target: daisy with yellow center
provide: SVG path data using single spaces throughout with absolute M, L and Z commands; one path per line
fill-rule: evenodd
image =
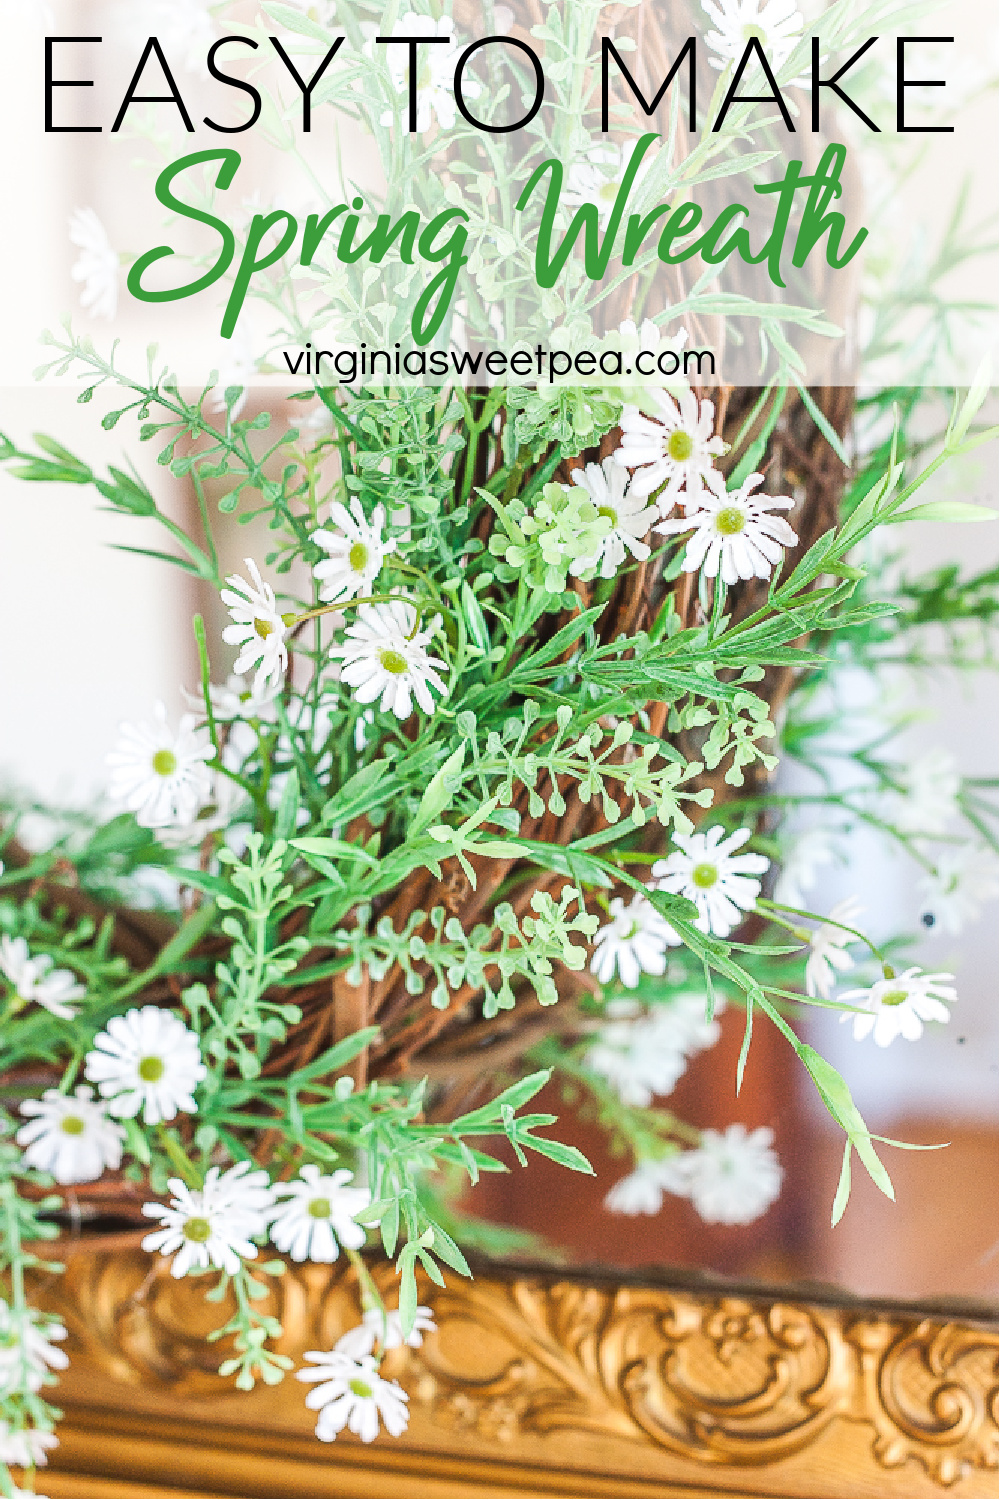
M 142 1110 L 144 1122 L 150 1126 L 174 1119 L 179 1112 L 197 1113 L 194 1090 L 206 1075 L 197 1036 L 173 1012 L 151 1005 L 130 1009 L 125 1015 L 112 1017 L 94 1039 L 93 1048 L 86 1056 L 85 1077 L 97 1084 L 111 1114 L 121 1118 L 133 1118 Z
M 672 834 L 677 850 L 653 865 L 651 873 L 659 889 L 684 896 L 698 906 L 699 916 L 694 924 L 700 931 L 724 938 L 743 919 L 743 913 L 754 908 L 761 885 L 759 877 L 769 868 L 769 861 L 762 855 L 736 853 L 751 836 L 751 829 L 742 828 L 723 838 L 724 829 L 717 824 L 704 833 Z
M 409 718 L 415 701 L 425 713 L 433 713 L 435 706 L 431 688 L 443 696 L 447 696 L 447 686 L 436 669 L 446 667 L 443 660 L 428 653 L 435 622 L 427 629 L 415 629 L 418 619 L 415 607 L 401 598 L 386 602 L 359 605 L 356 622 L 347 628 L 343 643 L 330 647 L 330 657 L 342 659 L 342 681 L 354 690 L 355 699 L 363 705 L 378 701 L 381 712 L 392 712 L 400 721 Z
M 739 490 L 727 491 L 724 478 L 714 471 L 704 476 L 706 488 L 681 496 L 685 516 L 663 521 L 654 529 L 661 533 L 676 534 L 691 531 L 682 565 L 685 572 L 696 572 L 703 566 L 708 577 L 720 577 L 727 586 L 755 577 L 769 579 L 775 565 L 783 560 L 783 548 L 797 544 L 797 535 L 782 517 L 769 513 L 776 509 L 791 509 L 795 502 L 789 497 L 756 496 L 752 493 L 764 482 L 761 474 L 750 474 Z
M 394 1381 L 388 1381 L 379 1375 L 376 1360 L 369 1354 L 355 1358 L 335 1348 L 327 1352 L 309 1350 L 303 1357 L 316 1367 L 296 1371 L 297 1380 L 316 1384 L 306 1397 L 306 1406 L 319 1412 L 315 1435 L 323 1442 L 332 1442 L 345 1427 L 367 1444 L 378 1436 L 382 1424 L 391 1436 L 400 1436 L 408 1424 L 408 1394 Z
M 320 597 L 326 603 L 341 603 L 375 593 L 375 582 L 386 556 L 396 550 L 396 539 L 383 539 L 386 512 L 381 504 L 376 505 L 369 524 L 358 498 L 354 496 L 348 509 L 337 501 L 331 505 L 330 514 L 335 530 L 322 528 L 311 534 L 311 540 L 329 554 L 314 566 L 313 574 L 321 582 Z
M 221 590 L 221 597 L 234 622 L 223 630 L 223 641 L 241 648 L 233 669 L 237 675 L 255 669 L 252 692 L 259 693 L 265 685 L 279 686 L 288 667 L 288 652 L 285 640 L 287 629 L 294 621 L 294 615 L 284 615 L 278 611 L 273 588 L 262 579 L 259 569 L 253 559 L 244 560 L 252 579 L 250 584 L 239 575 L 229 576 L 226 581 L 230 588 Z
M 592 558 L 575 560 L 568 571 L 576 577 L 595 569 L 602 578 L 613 578 L 629 555 L 639 561 L 646 561 L 650 555 L 650 546 L 644 541 L 657 515 L 657 508 L 645 505 L 644 498 L 633 492 L 624 469 L 609 457 L 600 464 L 589 464 L 572 472 L 573 483 L 588 493 L 599 516 L 610 522 L 610 530 L 602 537 L 598 551 Z
M 93 1100 L 93 1088 L 80 1084 L 72 1095 L 61 1094 L 57 1089 L 46 1090 L 40 1100 L 25 1100 L 19 1110 L 29 1121 L 17 1131 L 16 1142 L 23 1149 L 25 1165 L 51 1174 L 59 1185 L 70 1185 L 95 1181 L 109 1168 L 114 1170 L 120 1167 L 125 1130 L 107 1117 L 103 1105 Z
M 143 1205 L 142 1214 L 160 1221 L 160 1228 L 142 1239 L 142 1248 L 172 1258 L 171 1275 L 176 1278 L 213 1267 L 235 1276 L 244 1260 L 256 1258 L 258 1252 L 252 1238 L 263 1234 L 275 1201 L 266 1170 L 252 1170 L 248 1162 L 241 1162 L 221 1174 L 218 1167 L 209 1168 L 202 1188 L 190 1188 L 176 1177 L 167 1180 L 172 1200 L 166 1205 L 152 1201 Z
M 622 181 L 625 176 L 637 143 L 636 139 L 630 139 L 620 145 L 610 143 L 594 146 L 569 166 L 560 201 L 571 209 L 587 203 L 597 204 L 600 227 L 606 226 L 612 214 Z M 632 187 L 640 182 L 651 164 L 651 158 L 640 162 Z
M 897 976 L 889 969 L 883 978 L 867 989 L 850 990 L 841 994 L 837 999 L 860 1009 L 862 1013 L 844 1013 L 840 1021 L 852 1021 L 855 1040 L 862 1040 L 871 1034 L 877 1046 L 886 1047 L 899 1035 L 913 1042 L 921 1037 L 925 1021 L 948 1023 L 951 1014 L 947 1002 L 955 1002 L 957 991 L 947 983 L 955 977 L 950 973 L 924 973 L 916 965 Z
M 690 390 L 682 389 L 676 398 L 664 389 L 650 389 L 649 400 L 655 411 L 655 418 L 634 406 L 626 405 L 621 418 L 622 443 L 613 456 L 616 463 L 633 471 L 631 490 L 636 496 L 648 496 L 659 490 L 657 501 L 661 515 L 666 517 L 685 491 L 689 495 L 696 495 L 713 470 L 714 459 L 727 450 L 722 438 L 713 435 L 715 412 L 713 402 L 702 400 L 699 404 Z
M 200 808 L 211 799 L 212 776 L 206 762 L 214 758 L 215 752 L 204 730 L 197 729 L 194 715 L 182 716 L 177 733 L 170 728 L 163 702 L 154 705 L 153 721 L 120 726 L 120 738 L 114 750 L 106 758 L 112 772 L 108 789 L 110 798 L 134 813 L 138 823 L 147 828 L 164 829 L 189 824 L 196 818 Z

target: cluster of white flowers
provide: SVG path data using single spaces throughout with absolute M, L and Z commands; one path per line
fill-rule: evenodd
M 759 878 L 770 866 L 764 855 L 736 853 L 751 836 L 751 829 L 740 828 L 725 838 L 722 826 L 714 825 L 706 833 L 672 834 L 676 848 L 668 857 L 653 864 L 649 889 L 683 895 L 699 908 L 695 926 L 702 931 L 725 938 L 742 919 L 744 912 L 753 909 L 762 884 Z M 682 939 L 646 896 L 638 892 L 628 904 L 616 896 L 608 905 L 610 919 L 595 935 L 591 970 L 603 985 L 611 983 L 616 972 L 625 988 L 635 989 L 643 973 L 661 976 L 665 972 L 668 948 L 680 945 Z
M 235 1275 L 243 1259 L 254 1259 L 258 1253 L 254 1240 L 269 1234 L 272 1244 L 298 1262 L 332 1263 L 338 1257 L 340 1244 L 352 1250 L 364 1244 L 365 1232 L 354 1217 L 371 1203 L 368 1189 L 349 1187 L 353 1174 L 342 1169 L 323 1177 L 316 1166 L 305 1165 L 296 1180 L 272 1185 L 265 1170 L 252 1171 L 250 1162 L 241 1162 L 224 1172 L 210 1167 L 202 1188 L 191 1188 L 175 1177 L 167 1183 L 172 1195 L 169 1204 L 146 1203 L 142 1212 L 160 1221 L 162 1228 L 143 1239 L 143 1248 L 172 1256 L 171 1275 L 181 1277 L 192 1267 L 200 1271 L 212 1267 Z
M 195 1113 L 197 1106 L 192 1092 L 206 1075 L 197 1038 L 173 1012 L 149 1005 L 110 1019 L 84 1060 L 87 1085 L 79 1085 L 72 1096 L 50 1088 L 39 1100 L 27 1100 L 19 1108 L 30 1121 L 19 1129 L 16 1138 L 28 1166 L 50 1173 L 60 1185 L 87 1183 L 120 1166 L 125 1130 L 116 1121 L 141 1115 L 148 1126 L 174 1119 L 179 1112 Z M 100 1100 L 94 1098 L 93 1082 L 99 1085 Z
M 727 491 L 725 479 L 714 467 L 714 458 L 727 450 L 723 440 L 714 434 L 715 405 L 705 398 L 699 403 L 688 388 L 674 394 L 656 387 L 647 393 L 647 402 L 655 409 L 655 418 L 635 405 L 626 405 L 621 416 L 622 441 L 612 458 L 617 464 L 632 471 L 631 494 L 654 497 L 661 520 L 654 530 L 667 535 L 691 532 L 682 563 L 684 571 L 695 572 L 704 566 L 706 575 L 729 585 L 755 577 L 768 578 L 783 556 L 782 548 L 796 544 L 798 537 L 784 519 L 770 512 L 791 509 L 795 502 L 790 497 L 753 494 L 764 481 L 761 473 L 750 474 L 736 490 Z M 679 504 L 685 514 L 670 520 L 670 513 Z
M 732 1124 L 723 1132 L 704 1130 L 698 1147 L 669 1155 L 657 1161 L 646 1160 L 611 1190 L 604 1203 L 608 1211 L 633 1216 L 640 1214 L 655 1215 L 661 1211 L 664 1192 L 690 1199 L 699 1216 L 707 1223 L 745 1226 L 761 1216 L 778 1197 L 784 1172 L 772 1147 L 773 1132 L 764 1126 L 749 1133 L 742 1124 Z
M 71 971 L 52 967 L 53 961 L 49 955 L 40 954 L 32 957 L 26 939 L 22 937 L 13 938 L 5 934 L 0 939 L 0 971 L 13 987 L 13 993 L 8 1004 L 8 1014 L 30 1003 L 38 1004 L 60 1019 L 71 1019 L 76 1013 L 76 1007 L 68 1002 L 80 999 L 86 994 L 86 987 L 77 980 Z
M 585 1065 L 615 1089 L 625 1104 L 648 1108 L 655 1096 L 670 1094 L 686 1067 L 689 1057 L 716 1044 L 721 1032 L 716 1020 L 707 1021 L 705 996 L 689 993 L 649 1007 L 641 1007 L 628 1000 L 610 1001 L 606 1008 L 609 1018 L 584 1056 Z M 716 1006 L 717 1015 L 723 1006 Z

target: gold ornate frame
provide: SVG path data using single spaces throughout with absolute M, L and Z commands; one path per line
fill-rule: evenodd
M 66 1413 L 61 1443 L 42 1485 L 51 1496 L 402 1496 L 425 1497 L 604 1496 L 994 1496 L 997 1460 L 997 1335 L 986 1320 L 836 1299 L 815 1299 L 723 1284 L 612 1280 L 599 1274 L 488 1266 L 470 1283 L 455 1278 L 446 1290 L 420 1285 L 440 1327 L 419 1349 L 390 1351 L 383 1368 L 410 1391 L 411 1421 L 405 1437 L 365 1446 L 347 1434 L 328 1447 L 316 1441 L 302 1386 L 294 1380 L 243 1395 L 218 1378 L 204 1334 L 220 1318 L 197 1283 L 173 1281 L 129 1233 L 76 1241 L 64 1275 L 37 1289 L 69 1325 L 71 1363 L 59 1393 Z M 325 1349 L 358 1318 L 357 1288 L 350 1267 L 290 1266 L 280 1285 L 285 1352 L 297 1359 L 305 1348 Z

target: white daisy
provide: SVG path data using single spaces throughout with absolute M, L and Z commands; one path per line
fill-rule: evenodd
M 699 404 L 690 389 L 678 391 L 676 399 L 666 390 L 651 389 L 648 396 L 658 412 L 655 420 L 635 406 L 626 405 L 621 416 L 622 443 L 612 456 L 617 465 L 633 470 L 632 492 L 645 497 L 665 484 L 657 502 L 662 516 L 666 516 L 675 504 L 685 485 L 691 504 L 702 483 L 713 470 L 713 459 L 728 449 L 721 437 L 713 436 L 715 408 L 713 403 L 704 398 Z
M 665 1192 L 680 1196 L 687 1196 L 687 1182 L 679 1165 L 684 1153 L 675 1153 L 657 1161 L 647 1160 L 639 1162 L 635 1170 L 616 1184 L 606 1196 L 604 1206 L 609 1212 L 630 1216 L 645 1215 L 654 1216 L 660 1212 Z
M 196 729 L 194 715 L 183 715 L 176 735 L 169 726 L 163 702 L 154 705 L 153 724 L 146 721 L 137 726 L 121 724 L 119 745 L 105 758 L 112 771 L 108 795 L 134 813 L 140 826 L 158 828 L 191 822 L 211 793 L 211 774 L 205 762 L 213 758 L 215 752 L 204 730 Z
M 111 244 L 106 231 L 95 211 L 90 207 L 75 210 L 69 221 L 69 239 L 81 252 L 71 269 L 71 279 L 83 283 L 80 304 L 95 317 L 110 321 L 114 319 L 117 311 L 119 290 L 120 257 Z
M 454 73 L 462 44 L 456 39 L 453 19 L 445 15 L 436 22 L 429 16 L 415 14 L 411 10 L 399 18 L 390 34 L 394 37 L 422 37 L 444 39 L 447 46 L 438 41 L 417 46 L 417 133 L 422 134 L 429 129 L 434 116 L 443 130 L 454 128 L 457 116 L 454 98 Z M 402 42 L 379 48 L 379 52 L 384 55 L 394 90 L 405 97 L 402 117 L 404 125 L 408 122 L 409 74 L 410 47 Z M 467 101 L 478 99 L 482 88 L 467 71 L 462 80 L 463 95 Z M 383 126 L 393 126 L 396 112 L 388 107 L 379 119 Z
M 749 41 L 756 37 L 773 71 L 779 71 L 801 38 L 803 19 L 793 0 L 710 0 L 702 0 L 703 9 L 719 29 L 706 32 L 707 47 L 717 55 L 708 59 L 712 66 L 720 70 L 741 58 Z
M 76 1007 L 68 1003 L 82 998 L 86 993 L 86 986 L 77 981 L 73 973 L 65 969 L 52 969 L 52 957 L 42 954 L 31 958 L 26 938 L 20 937 L 12 938 L 5 934 L 0 940 L 0 970 L 14 987 L 15 1009 L 32 1002 L 38 1004 L 59 1018 L 68 1019 L 76 1015 Z
M 55 1344 L 68 1336 L 65 1327 L 56 1321 L 44 1320 L 34 1321 L 30 1313 L 16 1314 L 0 1297 L 0 1397 L 26 1384 L 29 1390 L 38 1391 L 45 1382 L 50 1369 L 65 1369 L 69 1363 L 68 1356 Z
M 621 144 L 603 143 L 590 148 L 583 157 L 570 164 L 560 201 L 571 209 L 589 202 L 597 205 L 601 228 L 605 227 L 611 217 L 621 184 L 631 160 L 637 141 L 633 138 Z M 648 156 L 642 160 L 633 182 L 633 188 L 639 184 L 651 165 L 652 158 Z
M 144 1123 L 154 1125 L 174 1119 L 178 1112 L 197 1113 L 193 1091 L 206 1075 L 197 1037 L 175 1014 L 151 1004 L 109 1019 L 106 1029 L 94 1037 L 94 1049 L 86 1057 L 85 1077 L 97 1084 L 111 1114 L 120 1118 L 134 1118 L 142 1108 Z
M 384 1352 L 405 1345 L 412 1348 L 422 1347 L 424 1333 L 435 1331 L 437 1326 L 430 1308 L 418 1305 L 412 1328 L 408 1336 L 403 1339 L 401 1319 L 398 1309 L 367 1308 L 360 1324 L 349 1330 L 337 1340 L 334 1351 L 354 1360 L 372 1354 L 377 1343 Z
M 995 856 L 970 843 L 956 848 L 945 848 L 936 854 L 936 868 L 933 874 L 925 875 L 919 883 L 924 898 L 921 919 L 924 926 L 930 928 L 940 927 L 950 935 L 956 936 L 979 917 L 981 905 L 997 894 L 997 865 Z
M 58 1445 L 58 1439 L 54 1433 L 42 1431 L 36 1428 L 14 1428 L 6 1418 L 0 1417 L 0 1463 L 24 1468 L 47 1465 L 47 1452 Z
M 810 950 L 805 972 L 806 993 L 810 996 L 830 1000 L 835 980 L 835 970 L 843 972 L 854 968 L 854 960 L 846 951 L 847 946 L 856 939 L 851 933 L 834 924 L 841 923 L 856 927 L 863 908 L 858 899 L 852 896 L 835 904 L 829 914 L 831 922 L 823 924 L 810 935 Z
M 898 976 L 880 979 L 869 989 L 858 989 L 845 992 L 838 997 L 842 1002 L 863 1008 L 868 1014 L 843 1014 L 840 1021 L 853 1021 L 855 1039 L 860 1040 L 871 1034 L 876 1044 L 882 1047 L 888 1046 L 898 1034 L 911 1041 L 920 1039 L 925 1021 L 949 1022 L 951 1014 L 945 1002 L 957 999 L 957 991 L 945 983 L 955 977 L 949 973 L 926 974 L 916 965 Z
M 256 694 L 266 686 L 278 687 L 288 667 L 288 653 L 284 635 L 294 616 L 284 616 L 278 611 L 273 588 L 263 580 L 254 559 L 246 558 L 245 562 L 253 582 L 248 584 L 239 574 L 226 577 L 230 588 L 221 590 L 221 596 L 234 622 L 223 630 L 223 641 L 241 648 L 234 666 L 234 673 L 244 673 L 256 668 L 252 691 Z
M 773 1132 L 764 1126 L 748 1133 L 743 1124 L 732 1124 L 723 1132 L 705 1130 L 699 1147 L 683 1155 L 684 1171 L 693 1204 L 700 1217 L 707 1223 L 748 1224 L 762 1215 L 778 1196 L 784 1174 L 772 1146 Z
M 615 1089 L 624 1103 L 642 1108 L 649 1107 L 655 1095 L 669 1095 L 686 1068 L 689 1055 L 715 1045 L 721 1032 L 716 1020 L 706 1021 L 705 996 L 690 994 L 677 996 L 667 1003 L 641 1008 L 630 1002 L 612 1002 L 606 1007 L 610 1020 L 598 1032 L 595 1044 L 585 1053 L 584 1064 Z
M 900 831 L 913 834 L 931 835 L 944 834 L 959 812 L 958 799 L 962 784 L 955 757 L 940 747 L 935 747 L 906 764 L 898 767 L 898 778 L 901 784 L 901 792 L 892 794 L 889 818 Z
M 599 515 L 609 520 L 612 530 L 602 538 L 600 551 L 590 559 L 573 563 L 569 571 L 576 576 L 596 568 L 602 578 L 613 578 L 629 553 L 639 561 L 646 561 L 650 555 L 650 547 L 643 540 L 657 516 L 657 507 L 645 507 L 644 497 L 630 491 L 627 474 L 610 456 L 600 464 L 592 463 L 572 472 L 572 481 L 588 493 Z
M 660 889 L 684 896 L 697 905 L 700 914 L 694 925 L 701 931 L 724 938 L 742 919 L 742 913 L 753 908 L 760 891 L 761 881 L 753 877 L 764 874 L 770 863 L 764 856 L 751 853 L 737 856 L 736 852 L 751 836 L 751 829 L 738 829 L 724 839 L 722 826 L 715 825 L 705 833 L 681 834 L 676 832 L 671 836 L 679 849 L 653 865 L 651 872 Z
M 240 1269 L 241 1259 L 255 1259 L 258 1252 L 250 1237 L 263 1232 L 274 1200 L 266 1171 L 251 1171 L 244 1161 L 220 1176 L 218 1168 L 210 1168 L 202 1189 L 190 1189 L 178 1178 L 170 1178 L 167 1185 L 173 1196 L 169 1205 L 145 1203 L 142 1210 L 146 1216 L 159 1220 L 163 1227 L 142 1239 L 143 1250 L 173 1256 L 171 1276 L 181 1278 L 192 1268 L 198 1272 L 212 1266 L 233 1275 Z
M 107 1118 L 103 1105 L 92 1100 L 93 1088 L 80 1084 L 72 1097 L 54 1089 L 46 1090 L 41 1100 L 26 1100 L 20 1106 L 21 1114 L 33 1118 L 17 1132 L 16 1141 L 24 1150 L 24 1161 L 29 1166 L 51 1174 L 61 1186 L 96 1181 L 108 1167 L 114 1171 L 120 1165 L 125 1134 L 123 1127 Z
M 320 598 L 326 602 L 337 603 L 374 593 L 374 584 L 386 556 L 396 550 L 396 539 L 384 540 L 385 510 L 380 503 L 374 507 L 371 523 L 367 521 L 358 497 L 351 499 L 350 511 L 338 501 L 331 504 L 331 520 L 339 529 L 335 531 L 320 529 L 311 534 L 311 540 L 331 555 L 314 566 L 313 574 L 321 583 Z
M 398 719 L 405 720 L 412 713 L 413 697 L 424 712 L 433 713 L 434 703 L 430 690 L 431 686 L 444 697 L 448 688 L 435 669 L 446 667 L 444 660 L 426 653 L 432 634 L 432 629 L 413 631 L 417 618 L 415 607 L 401 599 L 385 603 L 360 605 L 356 622 L 347 628 L 344 643 L 330 647 L 330 657 L 343 659 L 342 681 L 355 690 L 354 697 L 359 703 L 367 704 L 379 699 L 380 711 L 394 713 Z
M 328 1176 L 321 1176 L 318 1166 L 307 1165 L 302 1168 L 298 1179 L 274 1184 L 275 1196 L 289 1200 L 275 1208 L 269 1233 L 272 1243 L 295 1261 L 333 1262 L 339 1255 L 339 1243 L 356 1250 L 365 1243 L 365 1231 L 353 1217 L 370 1204 L 371 1198 L 368 1189 L 348 1187 L 354 1175 L 348 1170 L 339 1170 Z
M 309 1351 L 304 1354 L 305 1359 L 317 1365 L 315 1370 L 302 1369 L 296 1372 L 296 1378 L 305 1382 L 322 1382 L 306 1395 L 306 1407 L 320 1411 L 315 1433 L 321 1441 L 330 1442 L 346 1427 L 368 1444 L 378 1436 L 381 1421 L 392 1436 L 400 1436 L 408 1424 L 407 1394 L 395 1381 L 389 1382 L 379 1376 L 374 1358 L 367 1355 L 355 1360 L 336 1350 L 327 1352 Z
M 720 576 L 727 586 L 755 577 L 767 579 L 783 557 L 782 548 L 797 544 L 797 535 L 783 518 L 768 513 L 775 509 L 791 509 L 795 502 L 791 497 L 754 496 L 750 493 L 763 482 L 763 474 L 751 474 L 738 490 L 726 491 L 724 477 L 714 471 L 703 475 L 706 487 L 699 492 L 687 492 L 680 497 L 686 516 L 661 522 L 655 529 L 660 533 L 675 534 L 695 529 L 688 542 L 682 565 L 685 572 L 695 572 L 704 564 L 707 577 Z
M 679 945 L 681 941 L 670 925 L 656 910 L 646 897 L 637 893 L 627 906 L 621 898 L 613 898 L 609 904 L 610 921 L 595 934 L 591 970 L 603 985 L 611 983 L 616 970 L 626 988 L 635 988 L 643 972 L 662 976 L 666 966 L 666 948 Z

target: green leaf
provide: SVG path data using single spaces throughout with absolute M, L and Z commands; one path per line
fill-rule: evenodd
M 851 1183 L 851 1163 L 852 1145 L 849 1138 L 845 1143 L 842 1168 L 831 1212 L 831 1227 L 835 1227 L 842 1217 L 849 1199 Z
M 415 838 L 420 834 L 447 809 L 461 780 L 461 773 L 466 753 L 466 742 L 463 741 L 430 780 L 423 795 L 415 816 L 407 832 L 407 839 Z
M 897 511 L 886 517 L 886 525 L 915 520 L 926 521 L 957 522 L 963 523 L 995 520 L 998 513 L 983 506 L 955 501 L 935 501 L 920 504 L 901 511 Z
M 576 1148 L 557 1141 L 535 1136 L 526 1131 L 517 1135 L 517 1140 L 525 1146 L 554 1161 L 561 1166 L 589 1175 L 595 1175 L 594 1169 L 582 1152 Z
M 438 1257 L 458 1273 L 470 1278 L 472 1274 L 464 1255 L 458 1245 L 437 1222 L 432 1221 L 431 1226 L 434 1235 L 433 1248 Z
M 607 605 L 601 604 L 584 611 L 559 630 L 548 642 L 526 655 L 513 674 L 515 678 L 533 675 L 537 668 L 557 658 L 566 652 L 574 643 L 604 611 Z
M 841 440 L 806 388 L 796 381 L 796 388 L 808 412 L 837 456 L 845 466 L 849 466 L 850 461 Z
M 474 644 L 485 653 L 490 650 L 490 635 L 478 600 L 467 582 L 463 582 L 461 592 L 462 609 L 467 624 L 470 637 Z
M 364 767 L 351 777 L 327 803 L 323 810 L 323 822 L 325 826 L 344 824 L 377 806 L 389 802 L 399 791 L 399 781 L 382 759 Z
M 288 1081 L 289 1087 L 298 1087 L 311 1080 L 330 1075 L 342 1069 L 368 1046 L 379 1034 L 379 1027 L 371 1026 L 360 1030 L 344 1038 L 306 1066 L 289 1075 Z
M 298 811 L 300 806 L 300 790 L 297 770 L 293 767 L 289 773 L 283 789 L 275 821 L 274 835 L 275 839 L 288 840 L 295 829 Z

